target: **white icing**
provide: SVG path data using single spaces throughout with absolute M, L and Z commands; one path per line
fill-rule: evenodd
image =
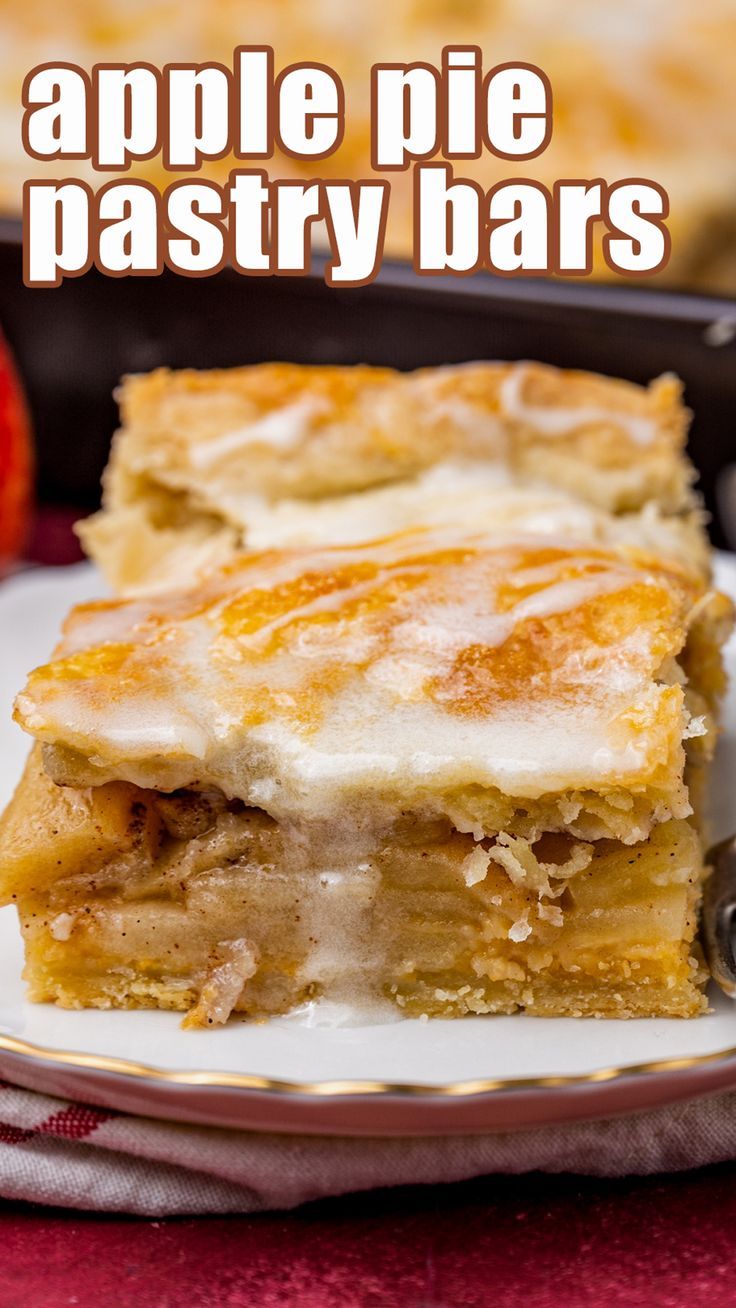
M 485 458 L 506 461 L 508 457 L 508 432 L 496 414 L 486 412 L 481 405 L 470 403 L 450 394 L 437 394 L 434 375 L 420 380 L 409 378 L 409 384 L 413 391 L 412 402 L 420 398 L 423 404 L 417 414 L 419 425 L 430 429 L 446 425 L 470 447 L 477 453 L 482 452 Z M 437 375 L 436 380 L 441 380 L 441 370 Z
M 557 581 L 554 563 L 524 569 L 513 564 L 516 537 L 493 542 L 498 551 L 484 554 L 486 539 L 448 528 L 428 533 L 416 532 L 361 548 L 283 557 L 250 573 L 248 564 L 214 577 L 190 597 L 183 593 L 152 601 L 153 621 L 141 601 L 80 613 L 70 626 L 70 644 L 83 649 L 85 628 L 96 640 L 151 641 L 135 671 L 106 682 L 40 677 L 18 703 L 27 728 L 45 740 L 69 745 L 109 775 L 164 789 L 208 783 L 282 818 L 329 819 L 339 804 L 382 804 L 381 795 L 398 788 L 410 803 L 444 805 L 444 797 L 466 786 L 495 787 L 511 795 L 536 797 L 547 791 L 644 783 L 665 742 L 664 731 L 676 742 L 685 724 L 677 707 L 655 738 L 636 724 L 654 718 L 664 689 L 652 679 L 658 662 L 648 652 L 653 633 L 645 623 L 607 651 L 591 645 L 571 649 L 558 675 L 577 693 L 559 697 L 492 697 L 489 707 L 458 712 L 454 700 L 463 688 L 441 678 L 453 670 L 458 654 L 469 646 L 499 647 L 524 620 L 563 614 L 646 576 L 614 556 L 591 559 L 600 571 Z M 268 590 L 307 572 L 365 562 L 375 565 L 378 575 L 356 582 L 349 572 L 344 590 L 305 599 L 252 634 L 224 635 L 219 619 L 223 608 L 251 585 Z M 365 605 L 343 620 L 342 606 L 369 597 L 374 585 L 416 577 L 421 583 L 394 592 L 390 611 Z M 495 610 L 492 594 L 499 583 L 544 586 L 502 613 Z M 272 706 L 267 721 L 247 725 L 242 714 L 267 685 Z M 451 547 L 458 550 L 458 560 L 424 570 L 423 555 Z M 317 686 L 315 708 L 302 720 L 294 701 L 312 683 Z M 270 648 L 265 643 L 291 621 L 312 619 Z M 519 538 L 526 550 L 558 543 L 552 538 Z M 578 549 L 575 567 L 586 564 Z
M 521 601 L 506 614 L 485 616 L 473 613 L 462 598 L 448 600 L 398 624 L 392 634 L 390 651 L 368 668 L 366 675 L 369 680 L 379 683 L 402 699 L 415 699 L 429 677 L 440 675 L 464 648 L 477 644 L 497 649 L 510 638 L 520 623 L 533 617 L 548 617 L 574 609 L 587 600 L 622 589 L 631 579 L 624 573 L 612 572 L 605 576 L 591 576 L 558 583 Z M 365 647 L 353 661 L 358 661 L 366 652 Z
M 282 499 L 271 505 L 261 497 L 218 487 L 217 511 L 244 535 L 249 548 L 258 549 L 363 543 L 420 525 L 429 528 L 457 526 L 493 537 L 515 531 L 593 543 L 623 541 L 677 557 L 685 555 L 679 526 L 673 528 L 657 514 L 656 506 L 648 505 L 642 512 L 618 518 L 576 500 L 564 491 L 524 478 L 517 478 L 501 465 L 474 463 L 441 463 L 411 479 L 351 494 L 312 501 Z
M 562 437 L 584 426 L 601 423 L 621 428 L 633 443 L 643 446 L 651 444 L 656 435 L 656 425 L 652 418 L 623 411 L 595 406 L 564 407 L 558 406 L 546 408 L 526 404 L 521 396 L 528 371 L 524 365 L 519 365 L 511 371 L 501 386 L 501 403 L 505 415 L 530 427 L 539 435 L 550 438 Z
M 380 984 L 387 971 L 384 951 L 378 948 L 376 932 L 372 928 L 373 904 L 381 890 L 381 874 L 377 867 L 356 857 L 361 841 L 355 832 L 338 828 L 319 841 L 320 856 L 331 861 L 312 881 L 313 889 L 304 888 L 300 895 L 300 913 L 309 947 L 295 977 L 301 986 L 317 987 L 322 1000 L 307 1013 L 307 1025 L 348 1025 L 380 1023 L 389 1004 L 380 996 Z
M 553 488 L 515 481 L 511 473 L 501 465 L 445 462 L 409 480 L 348 495 L 309 502 L 285 499 L 271 505 L 248 496 L 224 492 L 219 505 L 228 518 L 246 530 L 248 546 L 258 549 L 339 543 L 352 544 L 366 542 L 419 525 L 429 527 L 457 526 L 495 536 L 515 527 L 518 531 L 592 539 L 603 534 L 610 520 L 602 513 Z
M 292 404 L 274 410 L 242 427 L 225 433 L 189 447 L 189 459 L 195 469 L 205 469 L 232 454 L 252 446 L 262 446 L 281 451 L 289 450 L 302 442 L 308 433 L 314 418 L 324 411 L 324 406 L 315 397 L 306 396 Z
M 273 1026 L 302 1027 L 309 1029 L 341 1029 L 383 1025 L 407 1020 L 397 1005 L 370 991 L 366 993 L 356 993 L 349 1001 L 345 999 L 338 1001 L 328 996 L 309 1001 L 285 1015 L 270 1019 Z

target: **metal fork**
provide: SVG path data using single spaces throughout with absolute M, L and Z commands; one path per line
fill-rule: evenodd
M 716 844 L 707 854 L 706 860 L 713 870 L 705 883 L 701 922 L 701 939 L 712 976 L 727 995 L 736 998 L 736 959 L 734 935 L 736 931 L 736 835 Z M 736 464 L 729 464 L 717 475 L 716 494 L 723 528 L 732 549 L 736 549 Z
M 701 936 L 707 961 L 713 978 L 728 996 L 736 998 L 736 957 L 734 951 L 734 932 L 736 925 L 736 837 L 730 837 L 712 848 L 707 854 L 707 862 L 712 866 L 712 872 L 705 882 L 702 911 Z

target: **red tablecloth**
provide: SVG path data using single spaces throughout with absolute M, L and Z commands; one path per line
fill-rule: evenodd
M 492 1179 L 454 1187 L 380 1193 L 316 1205 L 285 1216 L 151 1221 L 15 1208 L 0 1209 L 0 1308 L 203 1308 L 486 1308 L 598 1308 L 714 1308 L 736 1304 L 736 1167 L 729 1165 L 675 1178 L 597 1183 L 571 1178 Z

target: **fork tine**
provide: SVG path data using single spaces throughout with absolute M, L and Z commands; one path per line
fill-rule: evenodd
M 705 884 L 703 901 L 701 934 L 707 960 L 712 976 L 723 991 L 731 997 L 736 997 L 736 958 L 734 952 L 734 927 L 736 916 L 736 837 L 732 837 L 715 846 L 708 852 L 707 861 L 712 865 L 712 871 Z

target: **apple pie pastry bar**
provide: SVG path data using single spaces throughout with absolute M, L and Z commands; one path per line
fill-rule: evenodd
M 695 818 L 714 738 L 729 602 L 710 590 L 704 570 L 654 546 L 639 518 L 654 485 L 668 514 L 688 503 L 678 404 L 670 382 L 646 391 L 572 376 L 565 436 L 561 431 L 561 375 L 491 367 L 480 389 L 487 398 L 486 426 L 465 414 L 435 420 L 409 399 L 434 388 L 435 413 L 445 381 L 380 374 L 367 398 L 351 373 L 336 417 L 281 459 L 277 420 L 251 470 L 253 494 L 323 499 L 392 479 L 422 477 L 433 458 L 481 454 L 490 442 L 508 440 L 506 462 L 559 442 L 560 467 L 589 459 L 602 525 L 605 471 L 593 466 L 598 426 L 602 452 L 632 440 L 641 464 L 611 471 L 614 498 L 633 515 L 630 535 L 612 515 L 605 530 L 559 532 L 504 511 L 504 490 L 490 497 L 487 525 L 435 520 L 368 540 L 228 549 L 225 560 L 182 585 L 78 607 L 50 664 L 32 673 L 15 709 L 18 721 L 38 742 L 0 830 L 0 894 L 19 906 L 31 996 L 69 1006 L 161 1007 L 182 1011 L 193 1026 L 222 1022 L 233 1012 L 259 1017 L 323 999 L 379 1011 L 385 1005 L 432 1016 L 523 1011 L 544 1015 L 691 1016 L 703 1011 L 705 975 L 695 937 L 704 858 Z M 217 499 L 222 489 L 238 495 L 237 476 L 217 480 L 201 450 L 256 421 L 245 372 L 218 399 L 215 385 L 166 375 L 129 383 L 127 423 L 109 482 L 110 515 L 179 506 L 185 533 L 200 510 L 186 450 L 200 452 L 199 494 L 209 498 L 213 531 L 244 531 Z M 339 430 L 355 439 L 338 466 Z M 477 373 L 454 373 L 475 396 Z M 578 405 L 587 413 L 581 429 L 568 415 Z
M 705 566 L 705 543 L 691 486 L 692 470 L 683 454 L 688 418 L 676 379 L 664 376 L 646 388 L 608 378 L 532 364 L 477 363 L 401 374 L 388 369 L 270 364 L 216 372 L 158 372 L 126 379 L 120 391 L 122 422 L 106 477 L 104 511 L 80 526 L 83 541 L 117 591 L 138 591 L 190 580 L 193 568 L 220 563 L 240 548 L 361 541 L 417 524 L 471 523 L 483 530 L 512 523 L 535 531 L 550 528 L 589 542 L 623 538 Z

